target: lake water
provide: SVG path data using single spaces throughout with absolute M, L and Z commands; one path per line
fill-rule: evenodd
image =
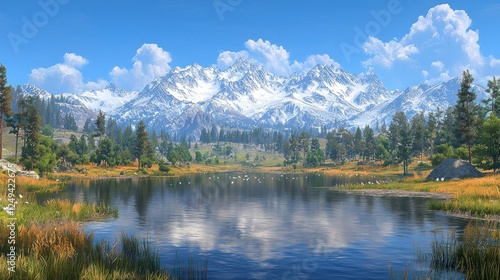
M 426 266 L 415 261 L 415 244 L 419 244 L 426 253 L 434 237 L 433 230 L 437 228 L 448 230 L 455 227 L 459 233 L 465 226 L 467 221 L 427 210 L 426 205 L 428 199 L 416 198 L 377 197 L 347 194 L 332 187 L 346 182 L 359 183 L 375 182 L 382 179 L 354 177 L 330 177 L 317 174 L 302 175 L 292 174 L 258 174 L 239 172 L 235 173 L 201 174 L 175 178 L 136 178 L 85 180 L 70 185 L 67 191 L 60 196 L 80 201 L 108 203 L 119 210 L 119 219 L 87 223 L 85 231 L 94 231 L 97 240 L 104 239 L 114 241 L 122 232 L 133 233 L 151 240 L 159 251 L 162 263 L 170 268 L 178 255 L 179 260 L 186 260 L 190 257 L 201 266 L 207 259 L 209 279 L 389 279 L 388 263 L 395 274 L 402 273 L 408 265 L 412 271 L 427 270 Z

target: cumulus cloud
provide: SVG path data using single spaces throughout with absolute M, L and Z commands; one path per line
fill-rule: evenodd
M 171 67 L 169 64 L 172 60 L 170 54 L 156 44 L 143 44 L 136 52 L 136 53 L 132 60 L 133 64 L 131 69 L 123 68 L 116 66 L 111 70 L 110 75 L 111 78 L 114 83 L 123 88 L 130 90 L 140 90 L 147 84 L 153 80 L 166 74 L 170 71 Z
M 225 51 L 219 54 L 217 61 L 218 68 L 224 70 L 235 63 L 238 59 L 243 58 L 248 58 L 249 56 L 248 52 L 244 50 L 237 52 Z
M 364 64 L 370 66 L 374 64 L 377 65 L 381 65 L 388 68 L 392 67 L 393 63 L 397 61 L 406 61 L 410 59 L 410 56 L 419 52 L 417 48 L 412 44 L 406 45 L 400 42 L 392 41 L 385 43 L 378 39 L 371 36 L 364 45 L 364 51 L 368 54 L 373 55 L 373 58 L 368 59 Z
M 339 66 L 328 54 L 318 55 L 312 55 L 306 58 L 306 60 L 302 62 L 290 60 L 290 53 L 282 46 L 274 44 L 267 40 L 259 39 L 257 41 L 250 39 L 244 45 L 246 49 L 237 52 L 225 51 L 219 54 L 217 62 L 219 67 L 222 69 L 226 68 L 234 63 L 237 59 L 242 57 L 250 59 L 264 66 L 269 71 L 278 75 L 289 75 L 296 72 L 303 72 L 308 70 L 319 64 Z
M 80 92 L 84 90 L 101 88 L 106 86 L 107 82 L 103 80 L 99 80 L 95 82 L 84 82 L 82 72 L 79 70 L 88 63 L 87 59 L 74 53 L 65 53 L 63 57 L 64 62 L 56 64 L 47 68 L 40 67 L 32 70 L 29 76 L 29 82 L 52 93 L 71 93 Z
M 64 57 L 64 64 L 73 67 L 78 68 L 82 67 L 88 63 L 88 60 L 81 56 L 77 55 L 74 53 L 65 53 Z
M 460 76 L 463 70 L 468 69 L 479 75 L 492 71 L 499 71 L 500 63 L 498 59 L 483 56 L 480 51 L 479 38 L 479 32 L 471 29 L 472 20 L 465 11 L 452 9 L 448 3 L 432 7 L 425 16 L 421 15 L 412 26 L 407 34 L 400 39 L 394 39 L 387 42 L 383 42 L 377 38 L 371 37 L 363 44 L 364 51 L 370 57 L 363 62 L 365 66 L 373 67 L 377 71 L 386 71 L 402 77 L 408 77 L 419 71 L 427 82 L 438 82 L 447 79 Z
M 490 63 L 490 67 L 499 67 L 500 65 L 500 59 L 497 59 L 491 56 L 489 58 Z
M 440 71 L 442 71 L 444 67 L 444 64 L 440 61 L 435 61 L 431 63 L 431 66 L 437 70 Z

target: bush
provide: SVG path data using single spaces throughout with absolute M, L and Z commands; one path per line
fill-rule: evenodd
M 159 164 L 159 171 L 162 172 L 168 173 L 170 171 L 170 167 L 162 161 L 160 161 Z
M 456 156 L 460 159 L 464 160 L 468 160 L 468 148 L 464 145 L 462 145 L 462 146 L 456 149 Z
M 435 147 L 435 153 L 432 157 L 432 165 L 435 166 L 439 165 L 441 163 L 445 160 L 449 158 L 458 158 L 456 154 L 454 153 L 453 148 L 448 144 L 442 144 Z M 458 151 L 457 152 L 461 149 L 460 148 L 456 150 Z
M 432 166 L 436 166 L 440 164 L 448 158 L 448 157 L 443 154 L 435 154 L 432 158 Z

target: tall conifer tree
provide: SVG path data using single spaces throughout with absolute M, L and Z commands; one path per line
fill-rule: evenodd
M 457 139 L 459 140 L 460 144 L 466 144 L 468 149 L 468 159 L 471 164 L 472 162 L 472 147 L 476 137 L 477 127 L 479 123 L 479 105 L 476 104 L 476 95 L 472 89 L 472 84 L 474 80 L 472 76 L 468 70 L 465 70 L 462 75 L 461 87 L 458 93 L 458 99 L 454 108 L 455 122 L 455 127 L 454 131 Z

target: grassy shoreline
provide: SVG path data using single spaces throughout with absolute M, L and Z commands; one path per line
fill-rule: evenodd
M 138 170 L 136 165 L 108 168 L 92 166 L 84 166 L 79 169 L 85 169 L 86 173 L 70 172 L 57 174 L 58 177 L 75 179 L 80 178 L 118 178 L 148 176 L 178 176 L 201 173 L 209 173 L 239 171 L 274 173 L 321 173 L 334 176 L 353 176 L 357 175 L 368 176 L 390 176 L 396 178 L 391 182 L 382 184 L 341 186 L 342 188 L 353 191 L 368 190 L 396 190 L 402 192 L 418 192 L 442 194 L 452 196 L 452 199 L 435 201 L 429 204 L 429 209 L 443 211 L 449 214 L 472 218 L 495 219 L 500 219 L 500 174 L 488 173 L 482 178 L 442 182 L 425 182 L 424 180 L 433 168 L 429 165 L 413 163 L 410 167 L 410 172 L 414 172 L 414 177 L 401 177 L 401 167 L 374 165 L 359 165 L 355 162 L 340 166 L 328 165 L 315 168 L 300 167 L 296 169 L 289 167 L 276 167 L 265 163 L 261 166 L 251 167 L 238 163 L 234 163 L 218 165 L 190 164 L 178 167 L 171 166 L 169 173 L 159 172 L 157 164 L 144 173 Z
M 114 245 L 93 242 L 93 234 L 84 234 L 81 222 L 113 217 L 117 215 L 116 211 L 102 205 L 76 203 L 65 200 L 51 200 L 40 206 L 35 201 L 35 193 L 62 191 L 64 182 L 85 178 L 90 179 L 158 176 L 177 176 L 200 173 L 209 173 L 239 171 L 275 173 L 322 173 L 328 175 L 361 176 L 393 176 L 396 180 L 380 184 L 342 186 L 340 189 L 355 192 L 376 192 L 380 195 L 416 196 L 423 194 L 446 199 L 432 200 L 429 204 L 430 210 L 437 210 L 471 219 L 479 219 L 500 220 L 500 174 L 487 173 L 484 178 L 444 182 L 425 182 L 424 179 L 431 170 L 430 166 L 412 165 L 410 170 L 416 173 L 414 177 L 397 176 L 402 172 L 397 167 L 369 166 L 358 166 L 355 162 L 342 166 L 325 166 L 317 168 L 300 168 L 265 166 L 251 167 L 234 163 L 215 166 L 194 164 L 178 167 L 172 167 L 168 173 L 160 173 L 157 165 L 146 172 L 139 171 L 135 165 L 111 168 L 88 166 L 79 167 L 80 172 L 76 170 L 51 175 L 49 179 L 45 178 L 38 180 L 20 177 L 16 178 L 18 187 L 16 193 L 24 195 L 19 199 L 17 236 L 21 250 L 17 259 L 17 269 L 21 274 L 9 274 L 5 255 L 1 257 L 0 274 L 9 275 L 7 279 L 19 279 L 24 277 L 42 279 L 53 277 L 65 277 L 87 279 L 173 279 L 171 274 L 159 266 L 158 253 L 145 241 L 141 241 L 134 237 L 123 234 L 121 239 Z M 0 211 L 0 245 L 4 251 L 10 249 L 6 246 L 8 234 L 6 211 Z M 4 205 L 7 198 L 7 188 L 0 193 L 0 204 Z M 41 247 L 36 252 L 29 246 L 36 239 Z M 137 264 L 148 264 L 148 270 L 138 272 Z M 0 174 L 0 180 L 7 182 L 8 177 L 4 174 Z M 199 275 L 206 274 L 206 267 L 198 271 Z M 55 250 L 47 250 L 47 248 L 58 248 Z M 132 264 L 129 259 L 135 260 Z
M 110 245 L 107 241 L 95 242 L 93 233 L 84 233 L 83 222 L 99 220 L 117 217 L 118 211 L 105 205 L 72 202 L 64 199 L 52 199 L 40 205 L 36 200 L 35 193 L 56 192 L 63 188 L 60 182 L 44 179 L 36 180 L 18 176 L 13 197 L 6 186 L 0 192 L 0 251 L 4 252 L 0 257 L 0 273 L 2 279 L 172 279 L 171 274 L 161 267 L 158 253 L 147 240 L 140 240 L 133 236 L 129 236 L 124 233 L 116 243 Z M 4 174 L 0 174 L 0 180 L 7 182 L 8 177 Z M 15 210 L 3 208 L 10 204 L 15 205 Z

